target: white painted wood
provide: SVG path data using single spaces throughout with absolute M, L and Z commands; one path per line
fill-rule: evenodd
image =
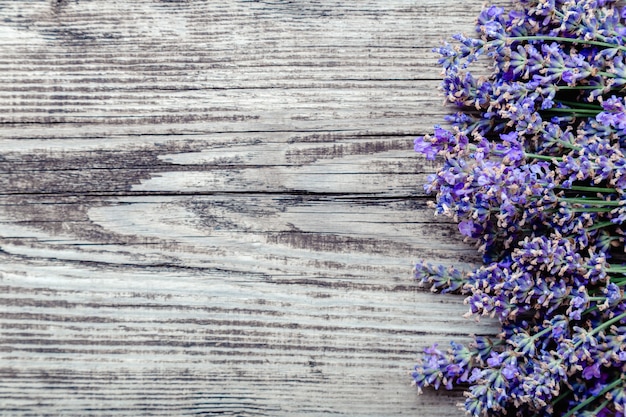
M 183 1 L 71 0 L 0 2 L 0 200 L 0 407 L 3 415 L 124 416 L 152 415 L 313 416 L 462 416 L 456 406 L 461 393 L 416 395 L 408 376 L 420 348 L 433 343 L 466 340 L 469 333 L 493 333 L 493 323 L 466 321 L 461 297 L 437 297 L 417 287 L 410 274 L 416 258 L 454 264 L 473 262 L 474 250 L 462 243 L 454 225 L 433 217 L 420 185 L 436 166 L 411 152 L 413 136 L 426 133 L 447 113 L 436 90 L 440 74 L 432 48 L 456 31 L 469 30 L 481 2 L 419 0 Z

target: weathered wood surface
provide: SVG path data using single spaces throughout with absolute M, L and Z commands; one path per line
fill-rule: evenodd
M 445 115 L 437 91 L 439 72 L 431 48 L 456 31 L 469 30 L 481 1 L 434 0 L 161 1 L 83 0 L 22 1 L 0 0 L 0 406 L 2 415 L 84 415 L 441 416 L 463 415 L 454 407 L 461 394 L 416 396 L 408 375 L 421 346 L 494 330 L 488 322 L 472 323 L 460 317 L 465 310 L 459 297 L 438 297 L 419 289 L 410 276 L 416 258 L 453 263 L 471 260 L 474 251 L 463 244 L 453 226 L 432 217 L 420 185 L 434 166 L 411 152 L 413 136 L 427 132 Z

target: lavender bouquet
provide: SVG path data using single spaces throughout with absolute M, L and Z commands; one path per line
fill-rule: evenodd
M 443 90 L 447 101 L 458 111 L 447 118 L 447 126 L 435 126 L 433 134 L 415 139 L 415 150 L 431 160 L 441 159 L 443 167 L 428 179 L 425 190 L 435 195 L 435 213 L 453 218 L 461 233 L 476 244 L 484 264 L 472 272 L 423 263 L 416 265 L 416 278 L 435 291 L 465 293 L 470 317 L 496 316 L 502 329 L 495 337 L 478 336 L 467 346 L 452 342 L 448 349 L 426 348 L 412 375 L 419 392 L 424 387 L 465 387 L 465 408 L 472 416 L 626 416 L 626 258 L 624 249 L 626 210 L 626 9 L 613 0 L 517 0 L 509 12 L 494 6 L 486 8 L 478 17 L 475 37 L 454 36 L 454 44 L 438 47 L 444 72 Z M 474 67 L 485 73 L 480 76 L 469 70 Z

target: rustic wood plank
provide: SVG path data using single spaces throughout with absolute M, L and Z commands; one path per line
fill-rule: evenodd
M 446 112 L 436 91 L 440 74 L 431 49 L 455 31 L 468 30 L 481 2 L 418 0 L 364 0 L 352 5 L 329 0 L 273 1 L 14 1 L 0 0 L 0 207 L 0 406 L 6 415 L 114 415 L 361 416 L 402 415 L 441 416 L 462 415 L 455 407 L 459 393 L 416 396 L 408 374 L 421 346 L 495 330 L 492 322 L 471 323 L 461 317 L 465 309 L 459 297 L 436 297 L 415 286 L 410 269 L 416 257 L 453 264 L 473 262 L 474 250 L 462 243 L 454 225 L 433 217 L 420 185 L 436 166 L 411 152 L 413 136 L 427 132 Z

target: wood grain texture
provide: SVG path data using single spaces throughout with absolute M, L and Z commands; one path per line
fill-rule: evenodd
M 467 322 L 460 297 L 438 297 L 419 289 L 411 277 L 412 264 L 418 258 L 453 264 L 474 261 L 474 250 L 462 243 L 454 225 L 433 217 L 420 185 L 436 166 L 411 152 L 413 136 L 430 131 L 446 112 L 438 95 L 439 71 L 431 49 L 455 32 L 469 29 L 482 3 L 439 0 L 157 1 L 100 0 L 0 1 L 0 410 L 6 416 L 191 416 L 454 416 L 461 393 L 416 395 L 408 374 L 422 346 L 466 338 L 469 333 L 493 333 L 493 322 Z

